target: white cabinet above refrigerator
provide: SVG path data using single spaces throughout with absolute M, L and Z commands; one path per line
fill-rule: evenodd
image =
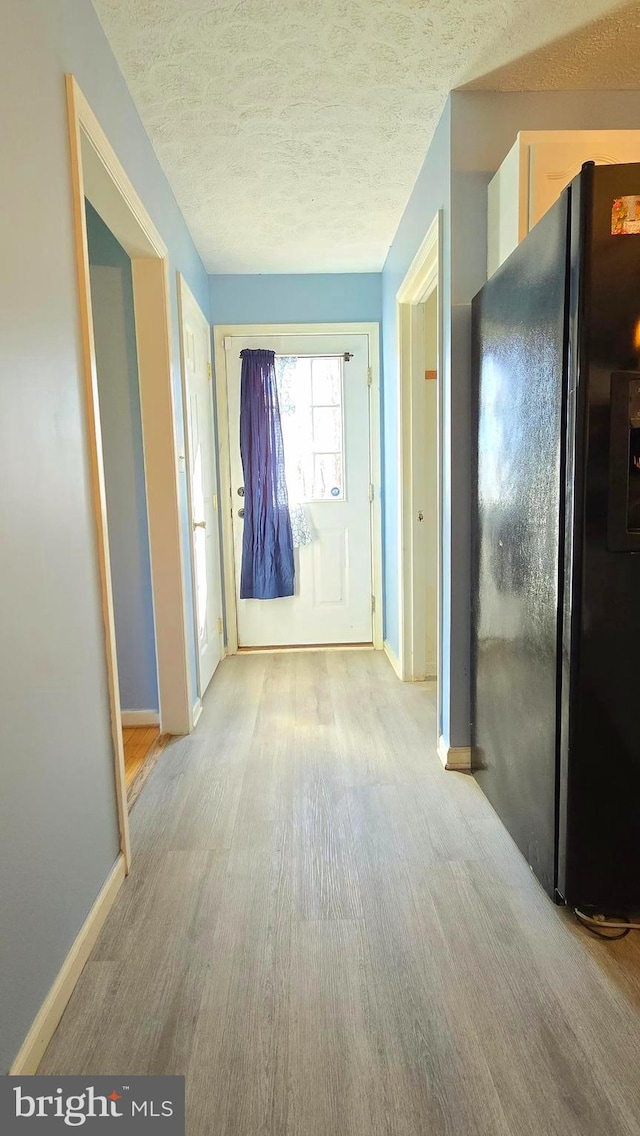
M 565 187 L 577 174 L 584 162 L 593 161 L 597 164 L 640 162 L 640 131 L 629 130 L 585 131 L 520 131 L 514 144 L 488 186 L 487 241 L 487 274 L 489 278 L 558 198 Z

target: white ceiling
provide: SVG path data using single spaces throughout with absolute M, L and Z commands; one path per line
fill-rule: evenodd
M 207 269 L 216 273 L 372 271 L 380 270 L 450 89 L 503 69 L 508 90 L 518 86 L 516 59 L 623 5 L 613 0 L 134 0 L 92 0 L 155 149 Z M 580 86 L 580 72 L 565 74 L 558 59 L 556 65 L 536 87 Z M 589 85 L 616 87 L 615 74 L 600 70 Z M 562 50 L 564 59 L 572 59 L 570 40 Z

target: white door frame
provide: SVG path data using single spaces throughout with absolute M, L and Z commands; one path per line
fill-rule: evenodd
M 196 653 L 197 696 L 192 712 L 194 727 L 202 711 L 202 687 L 200 657 L 198 646 L 198 625 L 194 535 L 192 521 L 193 517 L 191 472 L 191 439 L 184 343 L 184 301 L 187 296 L 200 313 L 207 326 L 207 365 L 209 369 L 209 378 L 212 378 L 211 329 L 208 318 L 201 308 L 180 272 L 177 272 L 178 307 L 180 331 L 181 384 L 184 427 L 185 457 L 187 476 L 187 498 L 190 529 L 190 567 L 192 587 L 192 606 Z M 215 453 L 217 449 L 217 432 L 213 415 L 213 398 L 211 398 L 212 432 Z M 226 652 L 223 646 L 222 658 Z M 218 514 L 216 505 L 216 523 Z
M 192 727 L 188 651 L 188 630 L 185 602 L 173 392 L 171 378 L 171 315 L 168 264 L 168 251 L 74 77 L 67 74 L 66 81 L 80 323 L 85 394 L 85 409 L 105 637 L 105 650 L 121 846 L 127 871 L 131 863 L 108 531 L 85 211 L 85 195 L 131 258 L 142 424 L 161 731 L 173 734 L 187 734 Z
M 440 715 L 442 657 L 441 634 L 442 434 L 442 352 L 443 334 L 442 311 L 442 211 L 438 211 L 396 295 L 399 373 L 399 444 L 400 466 L 399 519 L 399 650 L 400 676 L 405 682 L 425 677 L 416 671 L 416 659 L 421 658 L 422 645 L 415 643 L 416 612 L 425 606 L 426 599 L 422 585 L 427 570 L 414 537 L 414 519 L 421 490 L 417 480 L 418 473 L 416 454 L 424 443 L 421 424 L 414 413 L 417 384 L 424 383 L 424 334 L 419 322 L 418 306 L 423 304 L 436 288 L 438 300 L 437 331 L 438 342 L 437 373 L 437 652 L 438 720 Z
M 382 531 L 381 496 L 380 358 L 379 353 L 379 323 L 334 323 L 326 324 L 217 325 L 213 327 L 217 407 L 219 434 L 220 499 L 222 506 L 222 526 L 225 611 L 227 634 L 227 654 L 234 654 L 238 652 L 236 582 L 232 518 L 232 499 L 225 339 L 289 335 L 308 336 L 345 334 L 350 335 L 359 334 L 368 336 L 369 365 L 371 369 L 370 398 L 370 479 L 374 487 L 371 509 L 373 617 L 373 644 L 375 649 L 383 649 Z

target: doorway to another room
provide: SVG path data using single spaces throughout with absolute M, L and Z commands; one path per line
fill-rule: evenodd
M 147 776 L 147 763 L 157 755 L 164 741 L 160 734 L 158 684 L 149 539 L 131 259 L 88 200 L 85 204 L 92 314 L 110 552 L 110 562 L 127 798 L 130 808 Z
M 345 646 L 382 647 L 379 439 L 378 327 L 374 325 L 333 325 L 294 327 L 219 327 L 215 329 L 216 366 L 223 498 L 231 507 L 223 511 L 228 650 Z M 245 512 L 251 487 L 245 484 L 240 440 L 242 352 L 271 352 L 284 459 L 284 473 L 293 540 L 294 593 L 267 600 L 240 598 Z
M 105 652 L 105 692 L 111 724 L 121 854 L 125 873 L 131 861 L 123 728 L 158 727 L 161 735 L 188 734 L 193 727 L 193 707 L 189 652 L 189 629 L 184 585 L 178 453 L 175 432 L 170 333 L 171 320 L 167 249 L 73 76 L 66 76 L 75 237 L 88 461 L 91 479 L 91 503 L 95 523 L 97 567 L 101 589 Z M 101 401 L 99 392 L 87 226 L 87 201 L 129 259 L 134 313 L 134 329 L 148 534 L 147 543 L 155 651 L 158 722 L 123 725 L 112 564 L 113 552 L 110 540 Z M 148 612 L 140 625 L 147 664 L 152 652 Z M 139 555 L 144 547 L 139 512 L 135 516 Z M 153 697 L 151 669 L 147 670 L 147 697 Z M 99 287 L 114 288 L 105 276 Z M 138 469 L 138 493 L 143 489 Z

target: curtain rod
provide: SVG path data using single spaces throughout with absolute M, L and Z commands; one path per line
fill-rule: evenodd
M 345 362 L 349 361 L 353 358 L 353 354 L 348 352 L 324 353 L 318 353 L 306 354 L 297 352 L 290 355 L 278 352 L 274 352 L 276 358 L 316 359 L 341 359 Z
M 353 358 L 353 354 L 348 352 L 326 353 L 315 353 L 311 354 L 295 353 L 292 355 L 286 355 L 282 353 L 275 352 L 276 357 L 281 358 L 314 359 L 342 359 L 346 362 Z

